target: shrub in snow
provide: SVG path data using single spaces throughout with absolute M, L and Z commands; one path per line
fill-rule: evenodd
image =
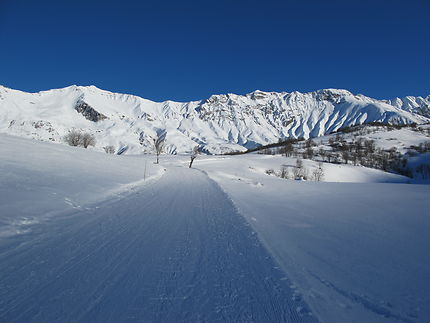
M 320 161 L 320 163 L 318 163 L 318 167 L 315 169 L 314 170 L 312 174 L 312 179 L 315 181 L 322 181 L 324 177 L 324 172 L 323 165 Z
M 87 148 L 89 146 L 95 146 L 96 140 L 94 135 L 87 133 L 83 133 L 81 137 L 81 145 L 85 148 Z
M 109 154 L 113 154 L 115 153 L 115 149 L 114 146 L 111 145 L 103 147 L 104 151 Z
M 79 131 L 75 130 L 70 130 L 69 133 L 64 136 L 64 141 L 71 146 L 79 146 L 81 142 L 81 139 L 82 135 Z
M 275 175 L 275 171 L 272 169 L 268 169 L 264 172 L 268 175 Z
M 286 179 L 289 179 L 289 172 L 288 168 L 284 165 L 282 165 L 280 170 L 279 177 Z
M 296 162 L 296 164 L 293 170 L 293 173 L 294 179 L 298 180 L 303 179 L 307 180 L 308 174 L 307 169 L 304 167 L 303 162 L 301 159 L 297 159 Z
M 94 146 L 96 142 L 95 136 L 89 133 L 83 133 L 77 130 L 73 129 L 68 134 L 64 136 L 64 141 L 67 143 L 71 146 L 81 146 L 85 148 L 89 146 Z

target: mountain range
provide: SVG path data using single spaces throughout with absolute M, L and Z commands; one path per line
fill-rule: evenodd
M 243 150 L 289 138 L 307 138 L 321 136 L 345 127 L 366 123 L 377 122 L 402 125 L 406 124 L 430 122 L 430 95 L 426 97 L 416 97 L 410 96 L 388 100 L 380 100 L 338 89 L 325 89 L 307 93 L 293 92 L 271 92 L 255 91 L 245 95 L 227 94 L 213 95 L 204 100 L 187 102 L 177 102 L 171 101 L 155 102 L 134 95 L 115 93 L 99 89 L 94 86 L 78 86 L 74 85 L 65 88 L 29 93 L 0 86 L 0 133 L 29 137 L 40 140 L 64 143 L 64 137 L 70 130 L 75 129 L 93 134 L 96 139 L 95 149 L 100 150 L 107 146 L 113 146 L 116 151 L 125 151 L 129 153 L 151 152 L 153 139 L 162 133 L 166 135 L 165 151 L 172 154 L 190 152 L 197 144 L 202 152 L 212 154 Z

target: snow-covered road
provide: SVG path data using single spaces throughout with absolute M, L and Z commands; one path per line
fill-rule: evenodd
M 32 226 L 32 230 L 28 233 L 0 239 L 0 322 L 64 322 L 73 321 L 110 322 L 137 321 L 141 322 L 222 321 L 288 322 L 315 321 L 308 308 L 292 287 L 291 283 L 259 241 L 249 224 L 238 214 L 229 198 L 214 181 L 198 170 L 171 167 L 160 180 L 115 200 L 111 200 L 90 208 L 66 214 Z

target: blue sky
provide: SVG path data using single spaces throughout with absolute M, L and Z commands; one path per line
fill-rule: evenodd
M 397 96 L 430 94 L 430 0 L 344 1 L 329 0 L 265 1 L 220 0 L 214 1 L 81 1 L 44 1 L 0 0 L 0 84 L 25 91 L 36 91 L 73 85 L 94 85 L 107 90 L 134 94 L 157 101 L 168 99 L 182 101 L 202 99 L 217 93 L 247 93 L 257 89 L 269 91 L 311 91 L 323 88 L 341 88 L 379 98 L 391 98 Z

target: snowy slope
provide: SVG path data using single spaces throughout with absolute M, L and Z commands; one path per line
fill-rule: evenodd
M 424 98 L 419 96 L 417 97 L 409 96 L 402 98 L 396 98 L 386 102 L 396 107 L 406 111 L 424 116 L 430 119 L 430 95 Z
M 62 142 L 65 135 L 72 127 L 95 134 L 97 140 L 96 149 L 102 150 L 104 146 L 113 145 L 117 150 L 123 147 L 128 147 L 128 153 L 138 153 L 151 150 L 152 138 L 162 131 L 167 131 L 167 142 L 166 153 L 177 153 L 189 151 L 198 144 L 203 152 L 217 153 L 254 147 L 258 144 L 276 143 L 280 138 L 293 137 L 314 137 L 323 135 L 343 127 L 375 121 L 387 123 L 401 124 L 426 122 L 430 120 L 404 105 L 392 105 L 387 101 L 380 101 L 360 95 L 355 95 L 345 90 L 328 89 L 307 93 L 281 93 L 256 91 L 243 96 L 234 94 L 214 95 L 206 100 L 182 103 L 170 101 L 154 102 L 132 95 L 113 93 L 99 89 L 93 86 L 86 87 L 76 86 L 36 93 L 27 93 L 0 86 L 0 132 L 44 140 Z
M 339 172 L 327 171 L 327 179 L 332 181 L 349 180 L 367 181 L 367 183 L 340 183 L 304 182 L 282 179 L 264 174 L 262 170 L 290 163 L 285 157 L 249 155 L 240 156 L 203 158 L 195 161 L 195 167 L 206 171 L 210 177 L 216 181 L 232 199 L 239 211 L 259 234 L 265 245 L 272 253 L 298 289 L 298 293 L 311 307 L 313 313 L 323 322 L 427 322 L 430 315 L 430 258 L 427 250 L 430 243 L 430 228 L 429 203 L 430 186 L 424 185 L 381 183 L 374 182 L 397 182 L 400 178 L 386 173 L 375 171 L 375 178 L 362 167 L 354 167 L 365 176 L 357 177 L 344 166 L 339 166 Z
M 12 236 L 23 233 L 28 232 L 33 224 L 43 222 L 60 214 L 71 211 L 84 209 L 86 204 L 93 203 L 107 198 L 111 199 L 135 187 L 161 176 L 162 168 L 153 164 L 153 159 L 146 157 L 108 155 L 104 153 L 88 151 L 78 148 L 43 142 L 0 134 L 0 237 Z
M 125 170 L 135 162 L 121 156 L 110 156 L 92 153 L 84 163 L 91 167 L 91 161 L 98 160 L 98 168 L 104 167 L 103 172 L 111 172 L 113 176 L 103 175 L 100 170 L 89 172 L 70 161 L 71 156 L 79 159 L 83 154 L 77 149 L 36 142 L 31 148 L 28 141 L 0 136 L 6 145 L 14 145 L 16 149 L 33 156 L 32 162 L 27 160 L 20 154 L 1 159 L 0 229 L 4 232 L 4 220 L 21 219 L 24 208 L 29 207 L 36 201 L 62 211 L 43 221 L 25 222 L 25 229 L 12 235 L 0 235 L 0 322 L 249 322 L 317 322 L 304 301 L 296 296 L 296 290 L 270 254 L 259 241 L 256 234 L 237 211 L 226 194 L 201 171 L 180 167 L 170 167 L 162 177 L 157 180 L 116 196 L 106 195 L 104 199 L 70 208 L 52 202 L 52 189 L 63 195 L 65 189 L 68 197 L 82 191 L 94 199 L 98 194 L 91 185 L 113 187 L 116 181 L 127 182 L 133 181 L 132 174 L 139 177 L 135 170 Z M 32 221 L 44 215 L 44 209 L 36 208 L 32 213 Z M 25 198 L 21 191 L 31 192 L 32 200 Z M 123 162 L 122 175 L 115 174 Z M 62 181 L 57 180 L 61 177 L 60 169 L 66 172 Z M 52 164 L 44 165 L 49 158 Z M 46 178 L 42 181 L 40 170 Z M 55 151 L 49 153 L 49 146 Z
M 189 156 L 161 156 L 161 167 L 152 164 L 153 156 L 118 156 L 9 136 L 1 134 L 0 142 L 0 322 L 72 321 L 113 322 L 163 321 L 167 322 L 214 321 L 298 322 L 302 321 L 343 322 L 426 322 L 429 315 L 430 294 L 428 288 L 430 273 L 429 243 L 430 218 L 428 214 L 430 186 L 406 184 L 404 177 L 364 168 L 345 165 L 325 165 L 327 181 L 355 181 L 355 183 L 302 182 L 282 179 L 265 174 L 264 170 L 295 162 L 285 157 L 250 154 L 239 156 L 198 156 L 192 169 L 188 169 Z M 316 167 L 316 162 L 305 161 L 307 168 Z

